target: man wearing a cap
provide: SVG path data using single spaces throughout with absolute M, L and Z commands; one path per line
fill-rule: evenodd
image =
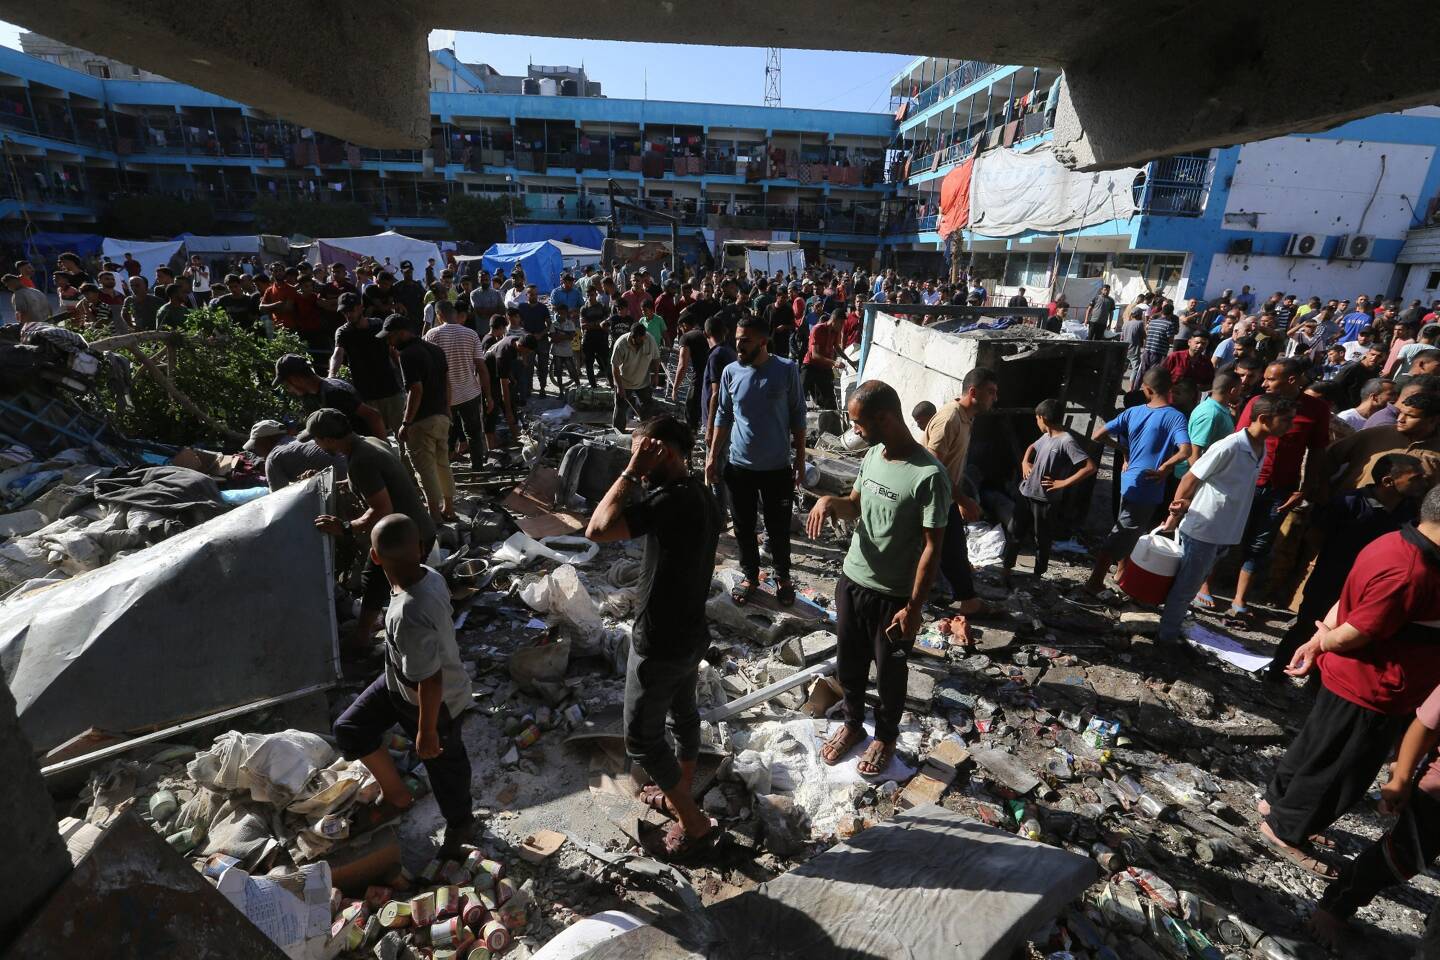
M 271 492 L 284 488 L 310 474 L 333 468 L 335 480 L 345 480 L 347 476 L 345 457 L 330 454 L 306 434 L 301 434 L 304 439 L 293 437 L 277 421 L 264 420 L 252 427 L 251 440 L 245 447 L 263 458 L 266 484 Z
M 376 337 L 378 325 L 372 311 L 384 300 L 384 293 L 373 287 L 363 298 L 353 292 L 341 293 L 338 304 L 344 323 L 336 330 L 333 350 L 329 362 L 329 376 L 337 379 L 341 367 L 348 365 L 354 386 L 361 400 L 379 413 L 385 428 L 383 436 L 399 430 L 405 414 L 405 397 L 387 344 Z
M 324 408 L 312 413 L 306 420 L 306 434 L 328 454 L 345 459 L 352 491 L 365 502 L 367 510 L 351 521 L 323 514 L 315 519 L 316 529 L 335 537 L 368 533 L 381 518 L 394 513 L 403 513 L 414 522 L 419 533 L 422 556 L 428 556 L 434 544 L 435 527 L 411 472 L 387 444 L 380 440 L 355 434 L 351 428 L 350 418 L 338 409 Z M 360 618 L 351 648 L 366 653 L 378 621 L 390 601 L 390 587 L 373 554 L 366 559 L 362 575 Z
M 345 381 L 335 378 L 323 378 L 316 374 L 308 357 L 296 354 L 287 354 L 277 360 L 274 387 L 283 387 L 300 401 L 302 408 L 308 413 L 324 408 L 340 409 L 350 419 L 353 428 L 361 435 L 383 437 L 387 434 L 384 423 L 377 410 L 363 402 L 355 388 Z
M 414 267 L 410 260 L 403 260 L 400 265 L 401 279 L 393 285 L 393 292 L 395 299 L 409 319 L 417 321 L 421 318 L 424 306 L 425 290 L 421 283 L 414 278 Z
M 397 314 L 393 314 L 385 320 L 377 336 L 396 353 L 405 389 L 406 408 L 396 437 L 409 451 L 412 464 L 419 475 L 432 518 L 438 521 L 453 518 L 454 484 L 449 465 L 450 403 L 447 364 L 444 350 L 419 338 L 417 324 Z

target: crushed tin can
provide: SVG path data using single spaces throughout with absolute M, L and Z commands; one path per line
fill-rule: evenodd
M 414 898 L 409 902 L 411 922 L 415 927 L 428 927 L 435 921 L 435 895 L 432 891 Z
M 435 917 L 437 921 L 449 919 L 458 915 L 462 906 L 458 886 L 444 886 L 435 889 Z
M 155 823 L 163 825 L 173 819 L 179 808 L 178 799 L 172 791 L 162 789 L 153 794 L 150 798 L 148 808 L 151 816 Z
M 525 749 L 537 743 L 541 736 L 541 730 L 536 724 L 532 722 L 523 727 L 515 736 L 514 741 L 515 746 L 520 749 Z

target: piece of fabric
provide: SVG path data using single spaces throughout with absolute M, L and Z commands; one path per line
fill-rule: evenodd
M 521 268 L 528 283 L 534 283 L 540 291 L 548 291 L 557 286 L 564 267 L 562 254 L 558 248 L 546 240 L 519 243 L 494 244 L 486 250 L 481 261 L 482 267 L 493 274 L 496 269 L 504 269 L 508 275 L 517 267 Z
M 1128 220 L 1135 212 L 1133 185 L 1140 168 L 1128 167 L 1115 170 L 1085 173 L 1068 169 L 1056 159 L 1049 143 L 1031 151 L 991 150 L 976 156 L 970 182 L 970 207 L 969 228 L 979 234 L 994 237 L 1012 236 L 1027 231 L 1059 233 L 1113 220 Z
M 360 323 L 346 323 L 335 331 L 335 345 L 342 350 L 356 391 L 366 403 L 400 393 L 401 387 L 388 346 L 384 340 L 378 337 L 379 323 L 372 320 L 365 320 Z
M 141 508 L 165 514 L 179 514 L 194 510 L 198 518 L 208 518 L 225 510 L 226 506 L 215 481 L 203 473 L 183 467 L 166 465 L 139 469 L 115 477 L 98 479 L 93 482 L 93 494 L 99 502 Z
M 948 173 L 942 181 L 940 192 L 940 216 L 938 233 L 944 238 L 967 225 L 970 218 L 971 192 L 971 183 L 976 157 L 972 154 Z
M 714 572 L 716 550 L 722 521 L 718 504 L 700 479 L 688 475 L 681 480 L 659 486 L 626 508 L 623 513 L 630 536 L 643 539 L 644 549 L 640 578 L 636 588 L 638 612 L 634 623 L 632 650 L 652 659 L 689 659 L 709 645 L 705 609 Z
M 969 554 L 969 534 L 953 495 L 948 509 L 939 562 L 940 573 L 950 588 L 952 601 L 962 603 L 976 596 L 973 577 L 973 568 Z
M 941 529 L 947 525 L 952 497 L 950 482 L 943 466 L 928 450 L 918 447 L 903 459 L 888 460 L 879 444 L 867 450 L 854 485 L 860 499 L 860 514 L 842 567 L 847 577 L 859 586 L 893 597 L 908 597 L 913 586 L 915 573 L 924 547 L 926 529 Z

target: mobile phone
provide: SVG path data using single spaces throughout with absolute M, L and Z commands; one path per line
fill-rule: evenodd
M 903 638 L 903 631 L 899 623 L 892 621 L 887 627 L 885 631 L 886 638 L 893 644 L 898 644 Z

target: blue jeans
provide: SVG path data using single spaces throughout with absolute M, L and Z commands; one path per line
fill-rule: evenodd
M 1161 641 L 1179 640 L 1181 626 L 1188 608 L 1219 558 L 1228 548 L 1224 545 L 1216 544 L 1189 537 L 1182 532 L 1178 536 L 1182 552 L 1179 569 L 1166 599 L 1161 617 L 1158 636 Z
M 1264 567 L 1274 546 L 1274 541 L 1284 516 L 1277 509 L 1290 497 L 1292 491 L 1263 486 L 1257 487 L 1242 541 L 1243 547 L 1243 570 L 1254 575 Z

